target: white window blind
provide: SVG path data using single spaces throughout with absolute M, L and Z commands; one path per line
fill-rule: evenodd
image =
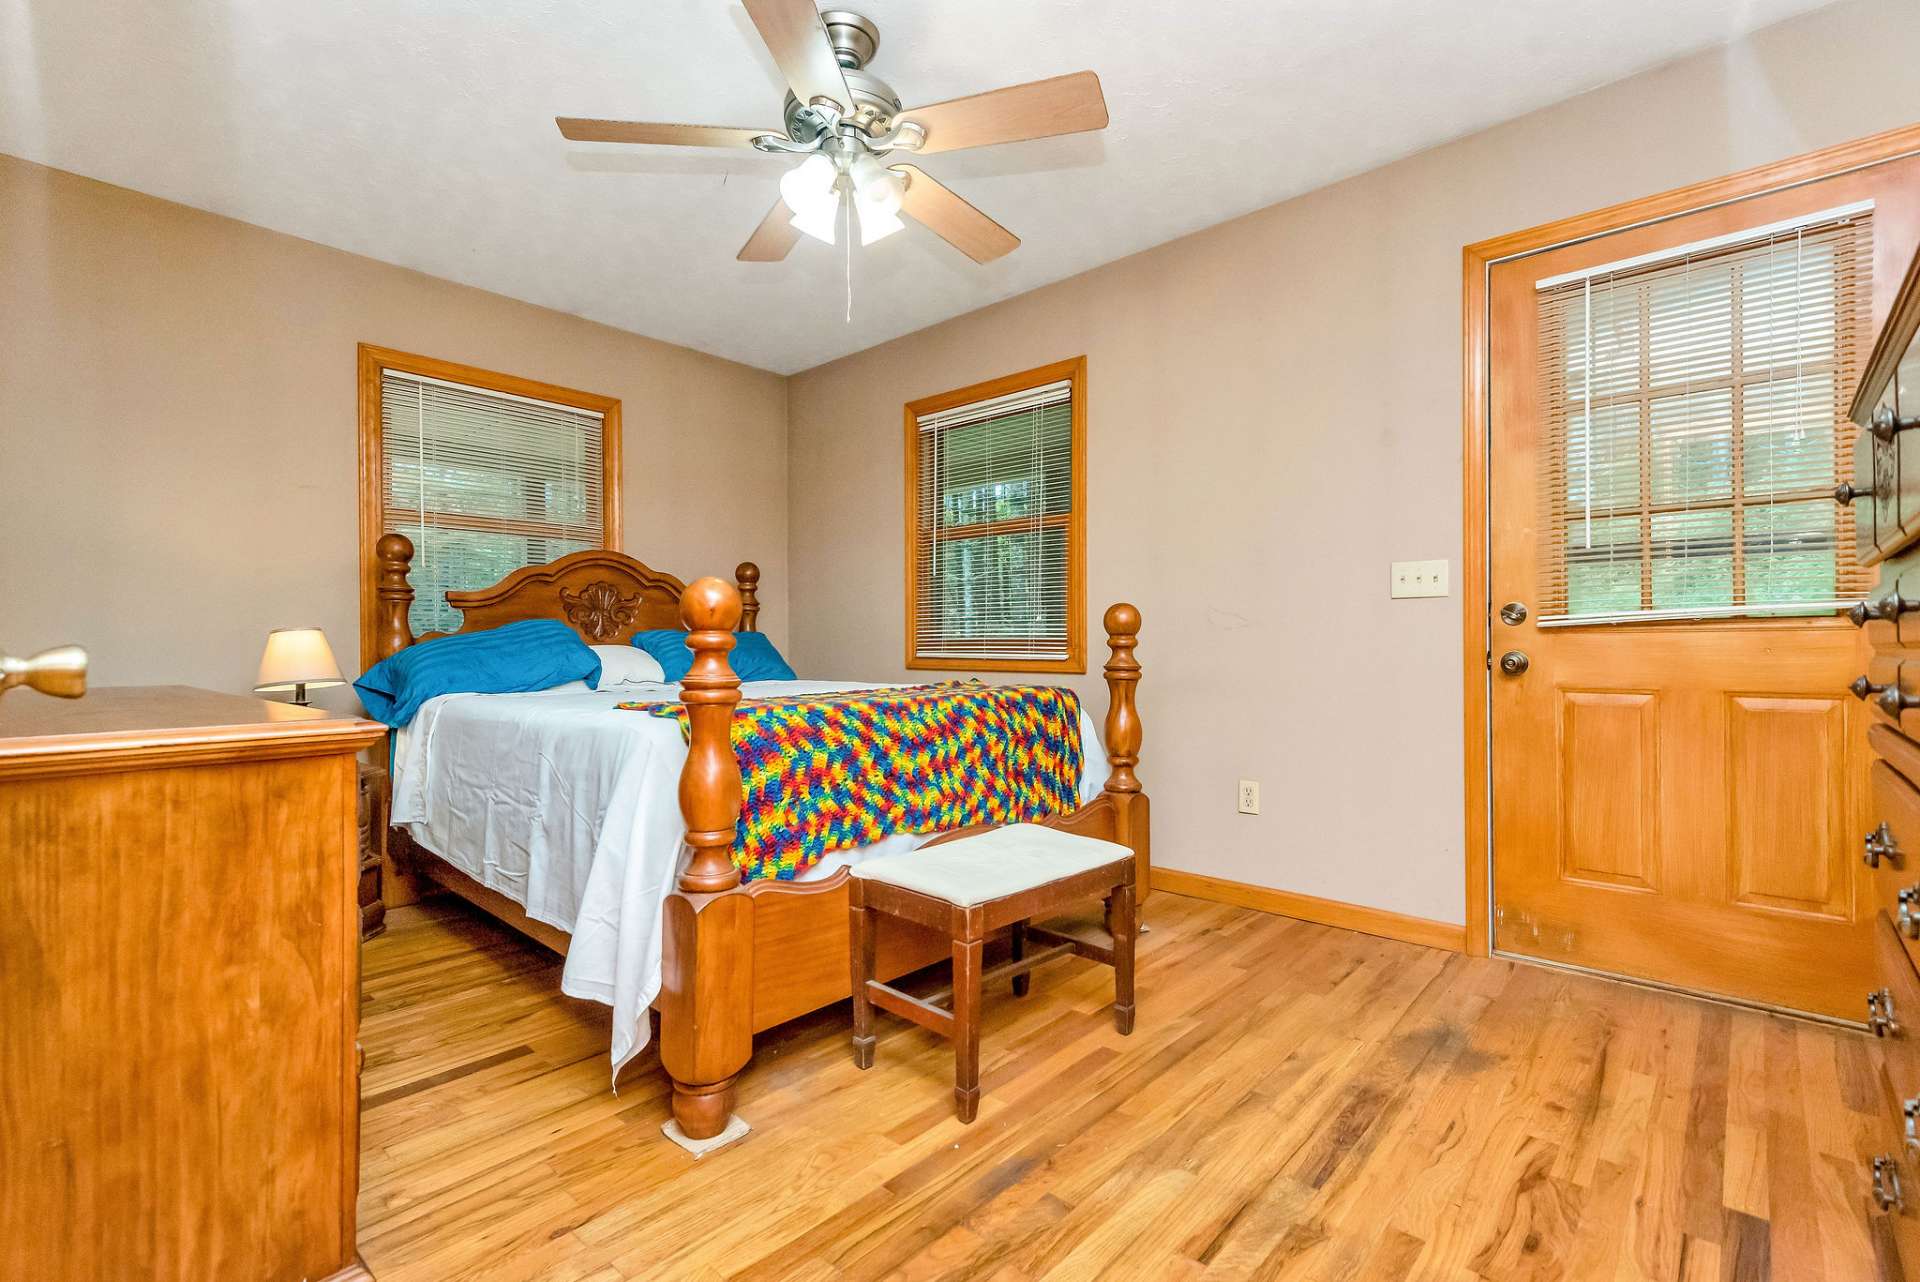
M 1859 207 L 1827 214 L 1538 284 L 1541 468 L 1540 621 L 1545 624 L 1815 612 L 1833 609 L 1870 589 L 1872 576 L 1855 563 L 1852 510 L 1835 504 L 1830 491 L 1849 470 L 1854 431 L 1845 414 L 1870 339 L 1871 213 Z
M 914 653 L 920 659 L 1064 661 L 1070 657 L 1068 618 L 1072 575 L 1074 478 L 1072 379 L 918 417 Z
M 405 533 L 414 541 L 412 628 L 416 634 L 457 628 L 461 617 L 444 602 L 444 593 L 488 587 L 519 568 L 604 544 L 603 475 L 603 418 L 599 413 L 386 369 L 381 386 L 383 528 Z

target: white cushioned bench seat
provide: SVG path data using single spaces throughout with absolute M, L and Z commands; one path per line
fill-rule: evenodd
M 929 849 L 869 860 L 851 867 L 852 876 L 883 883 L 966 907 L 1034 889 L 1133 856 L 1125 845 L 1031 824 L 1017 824 L 954 840 Z

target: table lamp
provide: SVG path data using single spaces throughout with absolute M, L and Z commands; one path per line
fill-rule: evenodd
M 259 669 L 255 693 L 293 691 L 293 705 L 308 706 L 307 690 L 309 686 L 321 687 L 343 685 L 344 680 L 323 631 L 315 627 L 274 629 L 269 633 Z

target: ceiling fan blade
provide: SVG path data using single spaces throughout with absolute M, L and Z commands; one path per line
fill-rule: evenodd
M 792 212 L 783 199 L 778 199 L 736 257 L 742 262 L 775 262 L 784 260 L 801 236 L 801 232 L 791 225 Z
M 813 0 L 744 0 L 746 10 L 795 96 L 803 106 L 823 96 L 839 104 L 844 114 L 853 102 L 829 37 Z
M 926 140 L 916 151 L 925 154 L 1101 129 L 1110 121 L 1097 75 L 1089 70 L 956 99 L 900 113 L 899 118 L 918 122 L 926 131 Z
M 894 172 L 902 174 L 907 181 L 902 197 L 902 211 L 925 225 L 978 263 L 990 262 L 1010 252 L 1020 244 L 1019 239 L 984 213 L 913 165 L 893 166 Z
M 749 147 L 754 138 L 769 134 L 784 136 L 784 130 L 636 122 L 560 117 L 555 120 L 563 137 L 573 141 L 712 147 Z

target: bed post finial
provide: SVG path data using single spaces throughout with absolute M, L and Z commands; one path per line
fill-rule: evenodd
M 760 608 L 757 597 L 757 588 L 761 575 L 759 567 L 751 561 L 744 561 L 736 567 L 736 579 L 741 601 L 741 631 L 757 632 L 757 619 Z
M 677 885 L 687 893 L 721 892 L 741 884 L 731 856 L 742 799 L 742 780 L 729 732 L 734 711 L 740 700 L 739 680 L 726 660 L 743 610 L 738 590 L 716 578 L 706 577 L 688 586 L 681 596 L 681 618 L 688 631 L 687 645 L 695 657 L 680 687 L 689 718 L 689 754 L 681 775 L 679 795 L 691 855 Z
M 1111 655 L 1103 670 L 1111 699 L 1104 729 L 1112 771 L 1105 789 L 1110 792 L 1135 794 L 1142 790 L 1134 771 L 1142 739 L 1142 732 L 1134 694 L 1140 680 L 1141 668 L 1134 655 L 1141 618 L 1137 608 L 1128 603 L 1116 603 L 1105 612 L 1104 621 Z
M 402 534 L 390 532 L 378 538 L 375 546 L 376 566 L 376 602 L 373 661 L 384 659 L 413 644 L 409 614 L 415 595 L 409 581 L 410 564 L 415 550 L 412 541 Z

